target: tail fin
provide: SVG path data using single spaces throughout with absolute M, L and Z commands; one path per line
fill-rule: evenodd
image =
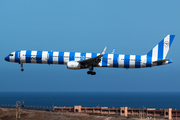
M 161 60 L 165 59 L 169 50 L 169 48 L 170 48 L 172 43 L 175 36 L 176 35 L 167 35 L 164 39 L 153 48 L 147 55 L 147 57 L 152 57 L 152 59 L 157 60 Z

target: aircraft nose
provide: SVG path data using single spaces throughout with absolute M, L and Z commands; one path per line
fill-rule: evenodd
M 5 56 L 5 61 L 9 61 L 9 56 L 7 56 L 6 58 Z

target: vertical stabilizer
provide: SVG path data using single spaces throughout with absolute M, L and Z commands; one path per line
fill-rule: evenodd
M 176 35 L 167 35 L 164 39 L 153 48 L 147 55 L 147 57 L 153 58 L 152 59 L 152 61 L 162 60 L 165 59 L 172 44 L 173 40 L 175 36 Z

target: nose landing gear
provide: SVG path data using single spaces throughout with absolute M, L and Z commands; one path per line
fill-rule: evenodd
M 93 72 L 93 68 L 92 65 L 89 69 L 89 72 L 88 70 L 87 74 L 96 75 L 96 72 Z
M 21 64 L 20 68 L 21 66 L 21 71 L 24 71 L 22 62 Z

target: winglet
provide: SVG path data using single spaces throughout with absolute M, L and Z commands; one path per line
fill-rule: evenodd
M 107 47 L 105 47 L 101 53 L 101 55 L 104 55 Z
M 111 54 L 114 54 L 115 50 L 115 48 L 114 48 Z

